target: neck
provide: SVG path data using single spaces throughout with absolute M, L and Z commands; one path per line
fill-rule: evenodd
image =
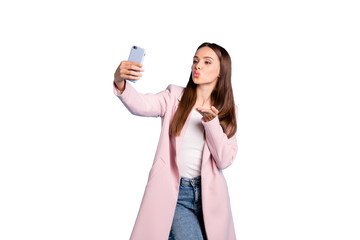
M 212 105 L 211 100 L 211 94 L 215 86 L 214 86 L 202 84 L 201 85 L 197 85 L 196 91 L 197 95 L 196 104 L 194 104 L 198 107 L 209 107 Z

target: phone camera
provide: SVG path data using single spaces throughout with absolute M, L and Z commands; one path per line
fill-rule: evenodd
M 133 46 L 134 49 L 137 49 L 137 46 Z

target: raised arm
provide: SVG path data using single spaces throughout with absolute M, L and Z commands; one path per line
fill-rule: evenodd
M 151 117 L 155 117 L 164 116 L 167 109 L 167 104 L 170 100 L 170 86 L 164 91 L 160 92 L 156 94 L 144 94 L 137 92 L 133 86 L 129 83 L 127 81 L 124 85 L 124 90 L 120 91 L 114 83 L 114 92 L 116 96 L 120 99 L 128 110 L 133 114 L 139 116 Z
M 125 79 L 139 80 L 142 75 L 141 72 L 143 72 L 142 65 L 138 63 L 134 62 L 122 61 L 116 71 L 114 75 L 114 81 L 113 85 L 115 95 L 122 101 L 125 106 L 132 114 L 140 116 L 153 117 L 164 116 L 167 109 L 167 105 L 169 102 L 171 97 L 170 95 L 171 85 L 164 91 L 160 92 L 156 94 L 144 94 L 137 92 L 133 86 L 128 82 Z

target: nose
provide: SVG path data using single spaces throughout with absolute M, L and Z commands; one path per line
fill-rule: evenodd
M 197 70 L 201 69 L 201 64 L 199 63 L 198 62 L 195 66 L 196 71 Z

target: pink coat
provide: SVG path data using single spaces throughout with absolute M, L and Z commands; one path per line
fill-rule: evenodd
M 137 218 L 131 235 L 130 240 L 167 240 L 169 235 L 175 211 L 179 189 L 180 178 L 176 162 L 176 154 L 178 151 L 188 122 L 187 120 L 179 137 L 170 137 L 168 132 L 170 124 L 181 98 L 184 88 L 173 85 L 169 85 L 166 90 L 156 94 L 142 94 L 138 92 L 127 81 L 125 90 L 121 93 L 114 85 L 114 92 L 132 114 L 140 116 L 153 117 L 161 117 L 162 121 L 162 126 L 160 138 L 152 167 L 150 171 L 148 181 Z M 237 152 L 237 141 L 235 135 L 228 139 L 222 129 L 218 117 L 208 122 L 203 122 L 206 138 L 202 159 L 201 172 L 202 207 L 206 233 L 209 240 L 234 240 L 236 239 L 227 185 L 222 170 L 232 164 Z

